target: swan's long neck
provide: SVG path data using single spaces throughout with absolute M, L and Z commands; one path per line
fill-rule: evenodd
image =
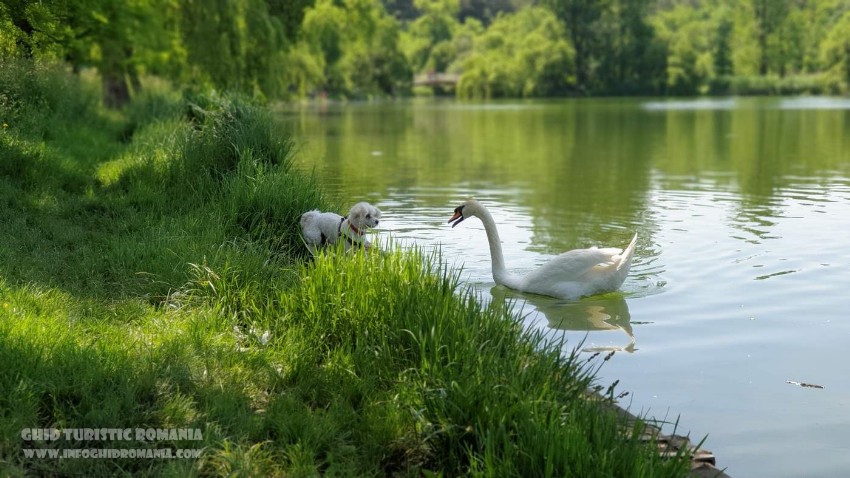
M 502 248 L 500 239 L 494 219 L 487 209 L 482 206 L 477 215 L 482 222 L 488 239 L 490 251 L 493 277 L 496 283 L 508 286 L 514 286 L 518 278 L 510 273 L 506 270 Z

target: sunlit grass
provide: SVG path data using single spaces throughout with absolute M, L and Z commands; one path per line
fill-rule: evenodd
M 24 96 L 14 108 L 0 104 L 2 121 L 39 124 L 30 130 L 12 126 L 0 136 L 0 152 L 6 160 L 22 153 L 25 159 L 0 171 L 0 341 L 0 475 L 301 476 L 324 474 L 352 476 L 406 475 L 575 476 L 682 476 L 688 468 L 681 460 L 664 461 L 627 431 L 615 415 L 585 398 L 595 370 L 576 356 L 546 345 L 539 335 L 527 333 L 505 307 L 481 305 L 438 256 L 388 247 L 385 254 L 346 253 L 337 248 L 307 260 L 296 228 L 301 211 L 328 206 L 314 180 L 292 170 L 293 146 L 265 111 L 237 98 L 217 96 L 179 98 L 160 85 L 163 97 L 149 97 L 122 115 L 101 115 L 99 108 L 71 102 L 76 86 L 60 82 L 44 88 L 66 88 L 63 98 L 44 93 L 43 108 L 68 108 L 66 113 L 33 110 Z M 26 460 L 22 448 L 123 448 L 152 445 L 133 442 L 23 442 L 19 431 L 28 428 L 198 428 L 204 433 L 202 442 L 160 442 L 156 446 L 205 449 L 199 460 Z M 48 136 L 45 121 L 68 132 Z M 16 84 L 5 76 L 0 86 Z

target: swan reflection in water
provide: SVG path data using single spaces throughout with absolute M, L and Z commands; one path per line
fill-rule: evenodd
M 495 301 L 512 301 L 521 306 L 526 304 L 534 307 L 535 311 L 546 317 L 549 328 L 559 330 L 582 331 L 622 331 L 628 338 L 628 344 L 620 346 L 590 346 L 581 348 L 585 352 L 600 352 L 623 351 L 632 353 L 636 350 L 635 346 L 636 342 L 630 320 L 631 318 L 627 303 L 622 294 L 616 293 L 601 295 L 568 302 L 544 296 L 519 292 L 497 285 L 490 290 Z

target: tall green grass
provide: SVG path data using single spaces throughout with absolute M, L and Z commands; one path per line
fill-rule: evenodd
M 264 109 L 242 98 L 219 94 L 178 94 L 157 83 L 123 113 L 105 113 L 92 98 L 90 83 L 54 70 L 49 76 L 0 77 L 0 119 L 10 125 L 0 132 L 1 159 L 26 158 L 0 173 L 0 339 L 0 475 L 279 476 L 487 475 L 492 476 L 683 476 L 688 470 L 683 456 L 665 462 L 636 438 L 642 424 L 628 425 L 584 394 L 594 382 L 592 365 L 543 342 L 541 335 L 527 333 L 505 307 L 482 305 L 436 257 L 390 248 L 386 254 L 345 253 L 335 249 L 306 260 L 297 225 L 301 211 L 329 206 L 313 178 L 293 170 L 294 142 Z M 122 448 L 154 446 L 135 442 L 23 442 L 19 431 L 28 428 L 200 428 L 202 442 L 159 442 L 155 447 L 204 448 L 198 460 L 27 460 L 23 448 Z

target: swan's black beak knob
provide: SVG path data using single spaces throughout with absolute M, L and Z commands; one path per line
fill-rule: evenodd
M 448 220 L 448 223 L 452 223 L 452 226 L 453 227 L 454 227 L 465 219 L 465 218 L 462 213 L 464 206 L 462 205 L 457 207 L 454 211 L 454 215 Z M 453 223 L 452 222 L 454 221 L 457 221 Z

